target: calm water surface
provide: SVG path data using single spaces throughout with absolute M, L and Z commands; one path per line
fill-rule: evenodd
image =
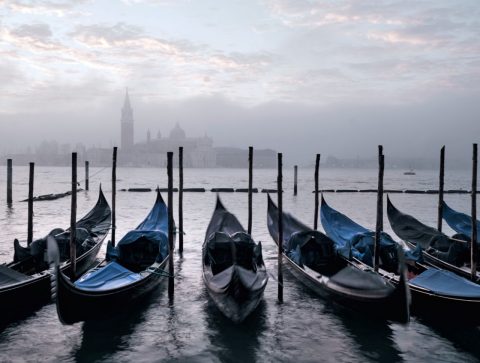
M 271 277 L 259 308 L 242 324 L 236 325 L 224 318 L 209 299 L 201 277 L 201 248 L 205 231 L 215 205 L 215 193 L 184 193 L 185 250 L 183 256 L 175 255 L 175 295 L 173 304 L 169 304 L 165 288 L 161 288 L 138 308 L 110 320 L 63 326 L 58 320 L 54 305 L 47 305 L 24 319 L 0 328 L 0 361 L 77 361 L 90 362 L 105 361 L 126 362 L 177 361 L 222 362 L 320 362 L 417 362 L 421 361 L 452 362 L 478 361 L 480 357 L 480 333 L 478 329 L 444 325 L 440 322 L 424 322 L 414 316 L 408 326 L 372 320 L 324 300 L 311 293 L 287 272 L 284 276 L 284 304 L 278 304 L 276 298 L 276 281 Z M 28 195 L 28 167 L 14 167 L 14 206 L 10 210 L 5 204 L 6 166 L 0 172 L 0 263 L 11 260 L 13 238 L 26 239 L 27 203 L 18 202 Z M 293 198 L 293 171 L 284 171 L 284 208 L 308 224 L 313 225 L 313 169 L 299 169 L 299 195 Z M 136 226 L 147 214 L 154 202 L 155 193 L 137 193 L 117 192 L 117 239 Z M 186 169 L 185 174 L 185 187 L 247 187 L 247 171 L 238 169 Z M 374 229 L 376 194 L 329 194 L 325 195 L 330 204 L 367 227 Z M 42 237 L 55 227 L 67 227 L 69 223 L 70 198 L 34 204 L 34 237 Z M 376 188 L 377 170 L 321 170 L 321 188 Z M 253 238 L 262 241 L 266 266 L 274 276 L 277 269 L 276 250 L 266 227 L 266 195 L 258 192 L 253 198 Z M 436 195 L 393 195 L 391 200 L 402 210 L 408 211 L 429 225 L 436 226 Z M 162 169 L 119 168 L 117 188 L 166 186 L 166 171 Z M 36 167 L 34 195 L 63 192 L 69 189 L 70 170 L 66 168 Z M 385 176 L 385 188 L 412 189 L 436 189 L 437 176 L 435 171 L 420 171 L 414 176 L 404 176 L 403 171 L 387 170 Z M 78 216 L 84 215 L 96 202 L 99 183 L 102 183 L 107 199 L 111 200 L 110 169 L 91 168 L 91 191 L 78 193 Z M 222 194 L 223 203 L 246 225 L 247 217 L 247 193 Z M 468 189 L 470 182 L 469 172 L 447 171 L 445 189 Z M 254 188 L 276 188 L 276 170 L 254 170 Z M 446 200 L 453 208 L 468 212 L 470 200 L 468 195 L 447 195 Z M 105 246 L 98 257 L 104 257 Z M 83 169 L 79 167 L 79 175 L 83 175 Z

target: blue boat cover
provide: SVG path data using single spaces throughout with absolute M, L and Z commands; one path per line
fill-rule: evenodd
M 470 239 L 471 237 L 472 228 L 471 217 L 466 214 L 456 211 L 452 209 L 443 201 L 442 214 L 443 218 L 452 229 L 459 234 L 463 235 L 465 238 Z M 480 223 L 477 219 L 477 236 L 480 235 Z
M 480 298 L 480 285 L 472 282 L 449 271 L 430 268 L 409 281 L 412 284 L 430 290 L 438 294 L 461 298 Z
M 322 197 L 322 203 L 320 212 L 322 225 L 327 235 L 334 241 L 336 252 L 347 258 L 354 257 L 367 264 L 373 267 L 373 253 L 375 233 L 358 224 L 343 214 L 330 207 Z M 380 252 L 385 263 L 387 260 L 385 253 L 396 255 L 396 248 L 397 242 L 393 240 L 391 236 L 382 231 L 380 241 Z M 415 251 L 405 250 L 405 259 L 414 261 L 421 262 L 422 256 L 421 251 L 418 247 Z
M 83 276 L 75 282 L 75 286 L 85 290 L 98 291 L 114 289 L 130 284 L 143 278 L 140 274 L 132 272 L 119 264 L 115 262 L 111 262 L 100 269 L 91 271 Z
M 143 222 L 138 225 L 136 229 L 128 232 L 118 243 L 115 248 L 109 243 L 107 247 L 107 260 L 115 260 L 123 265 L 136 270 L 151 265 L 155 260 L 160 262 L 166 258 L 169 252 L 168 231 L 168 209 L 159 192 L 158 192 L 156 201 L 152 209 Z

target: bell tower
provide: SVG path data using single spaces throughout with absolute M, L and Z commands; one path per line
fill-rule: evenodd
M 133 111 L 130 104 L 129 96 L 127 87 L 125 97 L 124 104 L 121 111 L 121 149 L 127 150 L 132 148 L 134 143 L 134 126 Z

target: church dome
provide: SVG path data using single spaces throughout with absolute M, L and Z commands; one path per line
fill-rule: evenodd
M 184 130 L 179 126 L 178 121 L 175 126 L 171 131 L 170 134 L 170 138 L 173 139 L 178 140 L 182 140 L 186 138 L 186 134 Z

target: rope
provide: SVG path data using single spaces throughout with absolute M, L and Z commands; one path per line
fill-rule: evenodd
M 171 275 L 167 272 L 163 270 L 158 270 L 157 272 L 157 269 L 152 267 L 150 267 L 145 270 L 145 272 L 146 272 L 158 275 L 160 276 L 176 278 L 176 276 L 172 275 Z

